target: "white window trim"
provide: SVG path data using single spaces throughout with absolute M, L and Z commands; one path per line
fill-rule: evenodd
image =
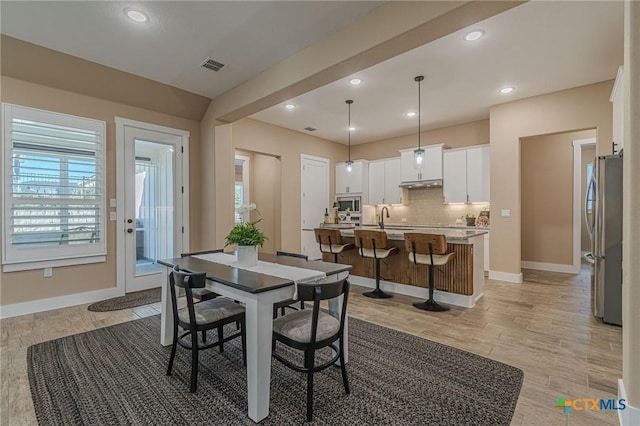
M 45 267 L 70 266 L 83 264 L 105 262 L 106 258 L 107 237 L 106 224 L 107 220 L 106 215 L 106 122 L 99 120 L 65 114 L 6 103 L 2 103 L 2 119 L 3 123 L 2 146 L 4 156 L 3 163 L 4 172 L 1 177 L 0 188 L 0 196 L 3 206 L 3 219 L 2 228 L 4 236 L 2 244 L 2 265 L 3 272 L 9 272 L 39 269 Z M 98 203 L 100 207 L 100 233 L 101 237 L 99 249 L 88 254 L 69 253 L 65 254 L 56 253 L 46 258 L 40 258 L 36 260 L 28 260 L 7 258 L 9 242 L 8 233 L 8 222 L 10 206 L 6 199 L 6 183 L 10 181 L 11 167 L 7 167 L 12 157 L 11 130 L 10 119 L 17 115 L 25 115 L 31 120 L 45 122 L 50 121 L 51 116 L 55 116 L 56 124 L 72 127 L 92 127 L 101 133 L 101 152 L 99 168 L 101 177 L 100 182 L 100 189 L 101 199 Z M 44 250 L 33 249 L 35 254 Z M 22 114 L 13 114 L 17 110 Z

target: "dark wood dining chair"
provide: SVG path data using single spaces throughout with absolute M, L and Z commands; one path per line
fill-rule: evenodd
M 413 303 L 414 307 L 424 310 L 437 312 L 448 311 L 450 307 L 436 302 L 433 297 L 435 284 L 434 279 L 434 274 L 436 267 L 440 267 L 445 265 L 456 257 L 454 252 L 448 252 L 445 235 L 437 234 L 409 233 L 405 233 L 404 236 L 406 250 L 409 254 L 409 261 L 417 265 L 428 265 L 428 279 L 429 297 L 427 301 Z
M 283 301 L 274 303 L 274 309 L 273 318 L 276 318 L 278 314 L 278 310 L 280 310 L 281 315 L 285 315 L 285 309 L 297 310 L 298 308 L 292 305 L 297 302 L 292 299 L 288 299 Z M 308 261 L 308 256 L 303 254 L 281 251 L 276 251 L 276 256 L 285 256 L 297 258 L 302 259 Z M 300 309 L 304 309 L 304 302 L 300 300 Z
M 306 418 L 308 422 L 313 420 L 313 374 L 334 365 L 339 359 L 345 393 L 349 395 L 350 391 L 345 361 L 343 344 L 338 345 L 338 340 L 343 341 L 349 289 L 349 283 L 346 278 L 337 281 L 298 285 L 299 300 L 313 302 L 313 308 L 289 313 L 274 320 L 273 325 L 273 357 L 289 368 L 307 374 L 307 401 Z M 304 365 L 300 366 L 277 352 L 277 342 L 304 352 Z M 342 297 L 342 308 L 338 318 L 327 312 L 320 310 L 320 301 Z M 315 365 L 315 351 L 327 347 L 332 347 L 333 355 L 331 359 L 319 365 Z
M 205 288 L 198 288 L 196 289 L 192 289 L 192 293 L 194 297 L 202 301 L 210 300 L 220 296 L 220 295 Z M 190 256 L 206 254 L 215 253 L 219 253 L 223 252 L 223 249 L 214 249 L 210 250 L 198 251 L 193 252 L 181 253 L 181 257 L 186 257 Z
M 192 289 L 205 287 L 206 273 L 191 273 L 179 270 L 177 266 L 169 273 L 169 290 L 171 297 L 173 316 L 173 337 L 171 353 L 166 374 L 171 376 L 177 345 L 192 351 L 190 392 L 195 392 L 197 387 L 198 359 L 198 354 L 200 350 L 218 346 L 222 354 L 224 343 L 238 337 L 242 338 L 243 365 L 246 365 L 246 355 L 245 310 L 243 306 L 229 299 L 221 297 L 194 304 Z M 217 342 L 207 343 L 203 341 L 201 345 L 198 340 L 198 332 L 205 332 L 213 329 L 218 329 L 218 338 Z M 224 338 L 223 328 L 227 323 L 240 322 L 240 331 Z M 186 294 L 187 306 L 178 310 L 176 288 L 183 288 Z M 185 331 L 179 335 L 178 327 Z

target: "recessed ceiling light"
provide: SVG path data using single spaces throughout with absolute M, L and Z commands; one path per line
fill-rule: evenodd
M 407 112 L 406 115 L 408 117 L 413 117 L 417 115 L 417 113 L 413 111 L 409 112 Z
M 353 85 L 358 85 L 362 83 L 362 79 L 358 78 L 354 78 L 350 80 L 350 83 Z
M 139 23 L 143 23 L 148 21 L 150 19 L 144 13 L 138 10 L 127 8 L 125 11 L 126 15 L 132 20 Z
M 353 127 L 349 127 L 349 131 L 355 131 L 356 129 L 356 128 L 352 126 Z
M 505 87 L 501 89 L 500 88 L 500 93 L 505 94 L 512 93 L 510 92 L 514 91 L 514 87 Z
M 288 103 L 284 105 L 285 108 L 291 110 L 295 108 L 296 106 L 294 104 Z
M 484 31 L 479 29 L 478 29 L 470 31 L 466 35 L 465 33 L 464 39 L 467 41 L 474 41 L 479 39 L 484 35 Z

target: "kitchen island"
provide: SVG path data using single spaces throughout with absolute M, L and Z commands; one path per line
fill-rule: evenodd
M 455 258 L 445 266 L 437 268 L 435 276 L 435 299 L 442 303 L 471 308 L 483 294 L 484 274 L 484 235 L 488 232 L 480 228 L 436 228 L 417 226 L 388 226 L 384 229 L 388 237 L 388 245 L 398 247 L 399 253 L 381 261 L 381 274 L 384 279 L 381 283 L 381 288 L 385 291 L 413 296 L 426 299 L 428 295 L 427 265 L 414 265 L 410 260 L 404 244 L 404 232 L 438 234 L 443 234 L 447 239 L 448 250 L 456 253 Z M 339 256 L 339 262 L 352 265 L 350 281 L 354 284 L 375 288 L 375 273 L 374 260 L 361 257 L 356 249 L 346 251 Z M 354 242 L 354 227 L 349 228 L 339 227 L 345 242 Z M 323 260 L 332 261 L 332 255 L 323 254 Z M 366 225 L 361 229 L 378 229 L 380 228 Z M 333 227 L 330 225 L 322 225 L 326 227 Z

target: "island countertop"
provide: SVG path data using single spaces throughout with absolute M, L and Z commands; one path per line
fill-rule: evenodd
M 384 228 L 389 240 L 404 240 L 404 232 L 442 234 L 447 238 L 447 242 L 454 243 L 466 243 L 470 238 L 486 234 L 489 230 L 482 228 L 470 228 L 428 227 L 407 225 L 407 226 L 389 225 Z M 379 227 L 374 225 L 366 225 L 358 227 L 354 227 L 346 228 L 339 225 L 336 226 L 344 237 L 353 237 L 355 229 L 379 229 Z M 324 227 L 331 228 L 331 224 L 324 224 Z

